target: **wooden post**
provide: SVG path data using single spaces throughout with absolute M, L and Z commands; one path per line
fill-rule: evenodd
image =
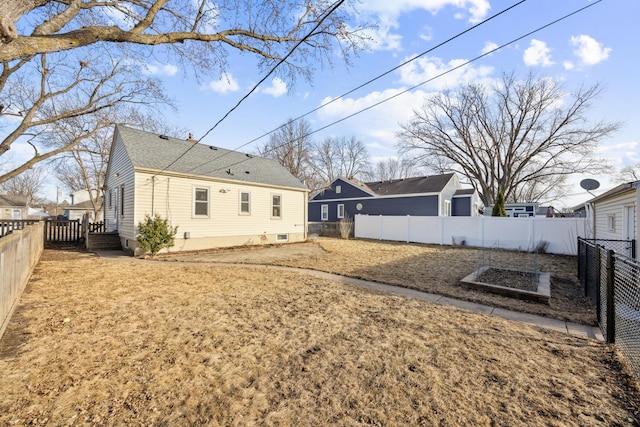
M 607 343 L 615 343 L 615 315 L 614 292 L 614 258 L 613 256 L 615 252 L 612 250 L 607 251 L 607 338 Z
M 601 312 L 601 294 L 600 290 L 601 286 L 601 255 L 600 246 L 596 244 L 596 290 L 597 294 L 596 299 L 597 321 L 600 322 Z M 586 283 L 585 286 L 586 289 Z

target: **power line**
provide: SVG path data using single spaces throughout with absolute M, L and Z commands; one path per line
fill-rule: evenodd
M 250 91 L 246 94 L 221 118 L 200 138 L 193 143 L 188 149 L 165 167 L 163 168 L 161 172 L 166 170 L 182 158 L 195 147 L 199 140 L 203 139 L 221 123 L 251 95 L 270 75 L 274 73 L 277 68 L 287 60 L 300 45 L 310 38 L 323 22 L 344 3 L 345 0 L 337 0 L 318 21 L 314 27 L 301 39 L 293 46 L 285 56 L 278 61 L 260 81 L 256 83 Z
M 230 151 L 236 151 L 273 133 L 292 123 L 297 121 L 331 104 L 395 71 L 404 66 L 447 44 L 469 32 L 520 5 L 528 0 L 521 0 L 484 20 L 432 47 L 398 65 L 344 93 L 297 117 L 290 120 L 274 129 L 263 134 L 235 148 Z M 208 161 L 189 170 L 192 171 L 210 162 Z M 225 152 L 213 160 L 218 160 L 229 153 Z
M 312 135 L 344 121 L 398 97 L 430 82 L 468 65 L 476 61 L 492 54 L 501 49 L 543 30 L 585 10 L 601 2 L 603 0 L 598 0 L 561 17 L 553 21 L 526 33 L 476 57 L 439 74 L 433 77 L 406 89 L 396 94 L 339 119 L 326 125 L 314 130 L 309 133 L 305 134 L 305 137 Z M 210 173 L 221 170 L 246 162 L 248 159 L 243 160 L 206 172 Z M 264 152 L 267 153 L 284 146 L 288 143 L 297 141 L 302 138 L 298 138 L 294 140 L 274 147 Z M 219 156 L 216 160 L 223 156 Z M 205 165 L 203 164 L 197 167 Z

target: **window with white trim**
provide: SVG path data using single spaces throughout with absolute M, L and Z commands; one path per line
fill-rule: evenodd
M 615 214 L 609 214 L 607 217 L 608 231 L 616 232 L 616 218 Z
M 240 198 L 239 203 L 240 205 L 239 209 L 239 213 L 242 215 L 250 215 L 251 211 L 250 202 L 250 193 L 248 192 L 240 192 Z
M 324 221 L 328 221 L 328 205 L 321 205 L 321 220 Z
M 445 202 L 444 200 L 444 209 L 443 216 L 451 216 L 451 201 L 446 200 Z
M 194 187 L 193 192 L 193 217 L 209 217 L 209 209 L 210 193 L 208 187 Z
M 282 216 L 282 205 L 281 207 L 282 198 L 280 194 L 272 194 L 271 197 L 271 217 L 274 218 L 281 218 Z
M 276 241 L 280 242 L 284 242 L 288 241 L 288 234 L 277 234 L 276 237 Z
M 109 190 L 108 197 L 108 207 L 110 210 L 113 206 L 113 191 L 111 190 Z
M 344 204 L 338 204 L 337 207 L 337 218 L 340 219 L 344 218 Z
M 336 185 L 336 189 L 335 190 L 337 194 L 340 194 L 341 192 L 341 185 Z

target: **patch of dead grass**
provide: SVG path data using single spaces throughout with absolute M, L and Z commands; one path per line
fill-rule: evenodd
M 296 425 L 531 425 L 535 426 L 634 425 L 639 400 L 628 376 L 621 374 L 618 353 L 604 344 L 420 301 L 368 292 L 298 273 L 147 262 L 121 262 L 66 253 L 55 261 L 41 261 L 0 346 L 0 425 Z
M 405 287 L 507 309 L 534 314 L 571 322 L 594 325 L 596 320 L 595 308 L 588 301 L 576 278 L 577 264 L 576 257 L 548 254 L 536 254 L 539 271 L 551 273 L 551 299 L 549 305 L 531 302 L 466 288 L 459 284 L 460 280 L 486 262 L 497 268 L 532 268 L 534 254 L 515 251 L 495 250 L 488 251 L 474 248 L 401 243 L 364 240 L 349 240 L 322 238 L 317 243 L 326 251 L 320 254 L 276 260 L 273 264 L 313 269 Z

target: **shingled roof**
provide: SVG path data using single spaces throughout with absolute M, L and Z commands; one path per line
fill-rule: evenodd
M 26 207 L 27 203 L 27 198 L 24 196 L 2 195 L 0 193 L 0 206 L 22 207 Z
M 442 191 L 454 174 L 447 174 L 399 179 L 369 182 L 363 184 L 373 193 L 380 195 L 395 195 L 408 194 L 431 193 L 437 193 Z
M 121 125 L 116 125 L 116 132 L 120 137 L 135 169 L 146 169 L 156 171 L 167 171 L 187 174 L 197 177 L 210 177 L 249 183 L 256 183 L 274 186 L 304 189 L 307 187 L 276 161 L 240 152 L 202 144 L 191 141 L 169 137 L 135 129 Z

